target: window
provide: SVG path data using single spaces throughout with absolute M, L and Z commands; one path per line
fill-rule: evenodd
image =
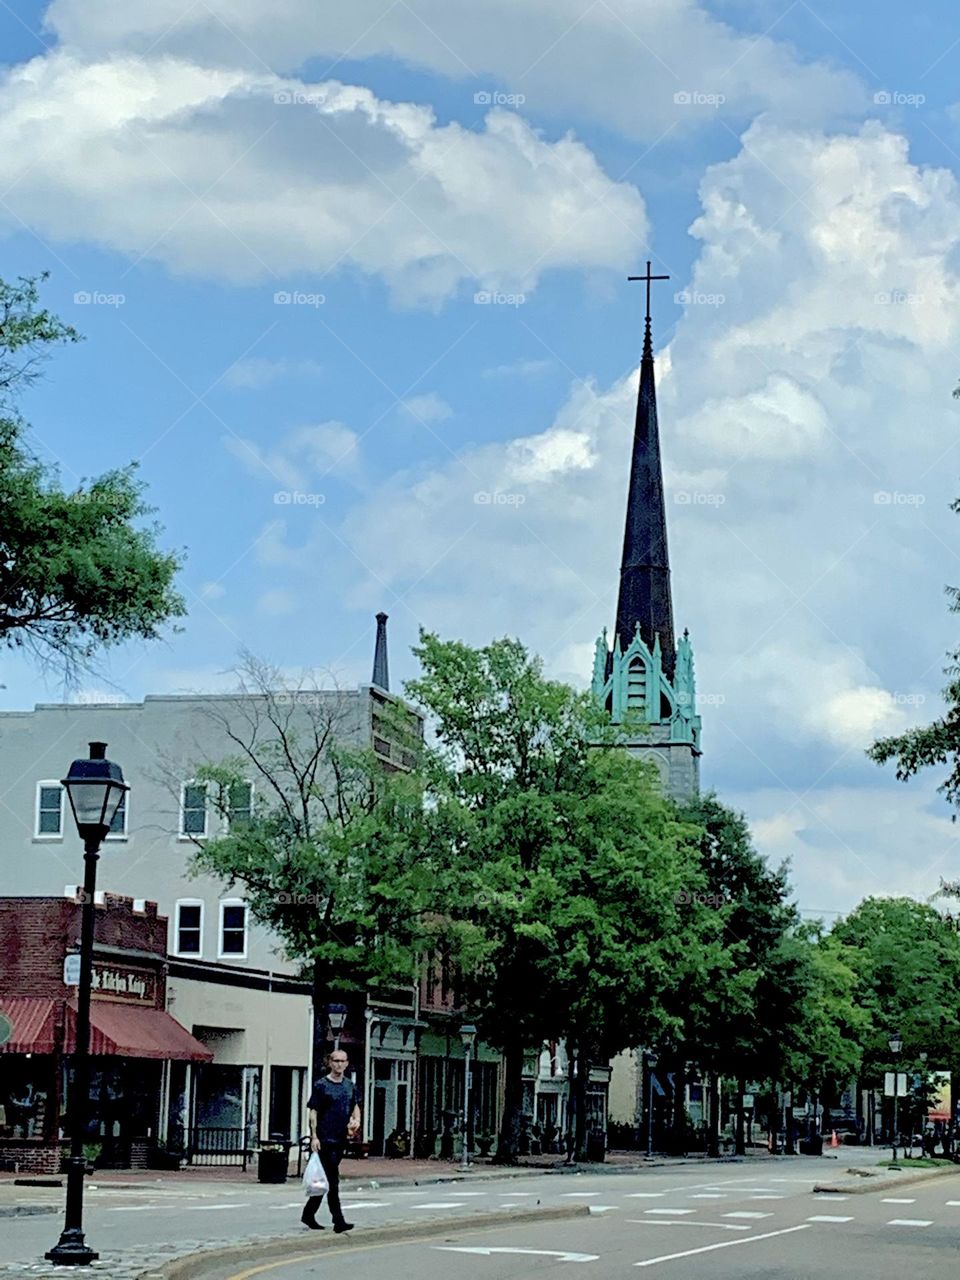
M 201 837 L 207 835 L 207 788 L 205 783 L 189 782 L 183 785 L 181 795 L 181 815 L 180 836 L 185 837 Z
M 246 930 L 246 904 L 234 900 L 220 902 L 220 957 L 245 957 L 247 949 Z
M 174 950 L 177 955 L 202 955 L 203 910 L 203 902 L 195 899 L 179 900 L 176 905 Z
M 58 781 L 42 781 L 37 784 L 37 803 L 35 833 L 38 838 L 57 838 L 63 835 L 63 788 Z
M 228 825 L 232 828 L 238 824 L 249 823 L 252 813 L 253 785 L 247 781 L 231 784 L 227 800 L 227 809 Z
M 111 823 L 107 838 L 122 839 L 126 838 L 127 834 L 127 803 L 128 793 L 124 792 L 117 810 Z

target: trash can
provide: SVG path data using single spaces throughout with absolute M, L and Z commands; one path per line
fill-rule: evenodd
M 806 1155 L 821 1156 L 823 1149 L 823 1140 L 822 1136 L 817 1135 L 812 1137 L 799 1140 L 799 1154 Z
M 286 1182 L 288 1174 L 290 1142 L 281 1135 L 273 1134 L 268 1141 L 262 1143 L 259 1152 L 257 1174 L 259 1183 L 282 1184 Z
M 586 1144 L 586 1158 L 588 1162 L 604 1163 L 606 1147 L 606 1136 L 603 1130 L 595 1129 L 588 1132 Z

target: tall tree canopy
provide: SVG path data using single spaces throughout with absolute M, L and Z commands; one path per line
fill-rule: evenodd
M 57 667 L 69 681 L 91 663 L 99 649 L 134 638 L 156 639 L 164 623 L 185 613 L 184 601 L 173 585 L 181 557 L 158 549 L 159 528 L 148 520 L 153 510 L 146 504 L 133 465 L 108 472 L 94 480 L 66 491 L 54 470 L 34 457 L 25 441 L 25 426 L 16 407 L 17 396 L 36 378 L 52 347 L 79 340 L 76 331 L 39 306 L 38 279 L 25 278 L 13 285 L 0 280 L 0 646 L 27 649 L 39 662 Z

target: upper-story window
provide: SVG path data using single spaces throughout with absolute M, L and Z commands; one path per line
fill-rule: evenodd
M 219 951 L 220 957 L 245 957 L 247 950 L 247 909 L 245 904 L 238 900 L 227 900 L 220 903 L 220 944 Z
M 127 826 L 127 805 L 128 793 L 124 792 L 110 826 L 107 839 L 125 839 L 128 833 Z
M 180 835 L 184 837 L 202 838 L 208 834 L 208 799 L 206 783 L 192 781 L 183 784 L 181 792 L 180 821 Z
M 38 782 L 37 789 L 35 835 L 40 838 L 54 838 L 61 837 L 63 833 L 63 813 L 64 799 L 63 788 L 59 781 L 52 780 Z
M 176 954 L 200 956 L 202 952 L 203 910 L 202 900 L 194 899 L 178 900 L 176 905 L 175 922 L 174 950 Z
M 249 822 L 252 815 L 253 793 L 252 783 L 244 781 L 235 783 L 230 786 L 227 801 L 227 816 L 228 826 L 232 828 L 238 824 Z

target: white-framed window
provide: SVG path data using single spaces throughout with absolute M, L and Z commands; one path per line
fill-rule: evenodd
M 237 899 L 229 899 L 220 901 L 219 943 L 218 958 L 247 958 L 247 908 L 245 903 Z
M 181 789 L 180 820 L 179 831 L 181 838 L 204 838 L 208 833 L 208 798 L 207 783 L 195 781 L 184 782 Z
M 173 953 L 182 956 L 202 956 L 204 903 L 201 899 L 191 898 L 178 900 L 175 907 L 174 924 Z
M 252 815 L 253 801 L 253 786 L 251 782 L 244 781 L 235 783 L 230 786 L 227 798 L 227 819 L 226 824 L 228 829 L 245 822 L 249 822 Z
M 128 834 L 128 800 L 129 792 L 124 792 L 111 824 L 106 839 L 126 839 Z
M 36 798 L 35 833 L 36 838 L 45 839 L 62 839 L 63 831 L 64 805 L 64 789 L 58 780 L 42 780 L 37 783 Z

